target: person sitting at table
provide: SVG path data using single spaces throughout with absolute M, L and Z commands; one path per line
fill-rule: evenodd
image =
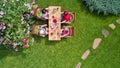
M 42 18 L 43 20 L 47 20 L 48 18 L 48 8 L 44 8 L 43 10 L 42 8 Z
M 68 12 L 70 11 L 64 10 L 63 15 L 61 21 L 61 23 L 69 22 L 71 17 L 71 14 Z
M 69 36 L 70 32 L 70 29 L 68 28 L 62 28 L 61 31 L 61 37 L 64 37 Z
M 46 37 L 44 36 L 48 35 L 48 29 L 46 23 L 45 25 L 41 25 L 39 28 L 39 35 L 43 37 Z

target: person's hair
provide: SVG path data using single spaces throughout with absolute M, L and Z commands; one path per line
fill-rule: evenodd
M 45 14 L 47 10 L 44 8 L 43 10 L 42 8 L 42 13 Z
M 68 14 L 68 10 L 64 10 L 64 15 L 67 15 Z

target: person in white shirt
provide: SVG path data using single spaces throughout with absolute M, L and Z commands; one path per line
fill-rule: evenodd
M 48 35 L 48 29 L 46 23 L 45 25 L 41 25 L 39 28 L 39 35 L 43 37 L 46 37 L 44 36 Z

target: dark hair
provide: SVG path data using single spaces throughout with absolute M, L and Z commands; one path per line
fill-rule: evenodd
M 46 8 L 42 9 L 42 13 L 44 14 L 48 11 L 45 9 Z

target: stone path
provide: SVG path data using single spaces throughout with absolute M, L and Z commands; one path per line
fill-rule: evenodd
M 102 40 L 101 38 L 96 38 L 93 43 L 93 49 L 96 49 L 98 47 Z M 85 60 L 89 55 L 90 54 L 90 50 L 88 48 L 88 51 L 87 49 L 81 57 L 82 60 Z M 103 34 L 105 38 L 108 37 L 109 33 L 109 31 L 105 29 L 102 30 L 102 34 Z M 110 25 L 109 23 L 109 27 L 114 30 L 116 27 L 112 22 Z M 83 63 L 79 62 L 76 66 L 75 68 L 81 68 L 81 64 Z M 119 19 L 115 21 L 118 22 L 116 23 L 120 24 L 120 19 Z
M 102 40 L 101 38 L 96 38 L 93 43 L 93 49 L 96 49 L 99 45 Z
M 90 50 L 89 49 L 85 51 L 81 58 L 84 60 L 87 58 L 90 53 Z
M 102 30 L 102 34 L 103 34 L 105 38 L 108 37 L 109 33 L 109 31 L 105 29 Z
M 120 24 L 120 19 L 119 19 L 115 21 L 118 22 L 116 23 Z
M 112 22 L 110 25 L 109 23 L 109 27 L 114 30 L 116 27 Z
M 81 64 L 83 63 L 79 62 L 76 66 L 75 68 L 81 68 Z

